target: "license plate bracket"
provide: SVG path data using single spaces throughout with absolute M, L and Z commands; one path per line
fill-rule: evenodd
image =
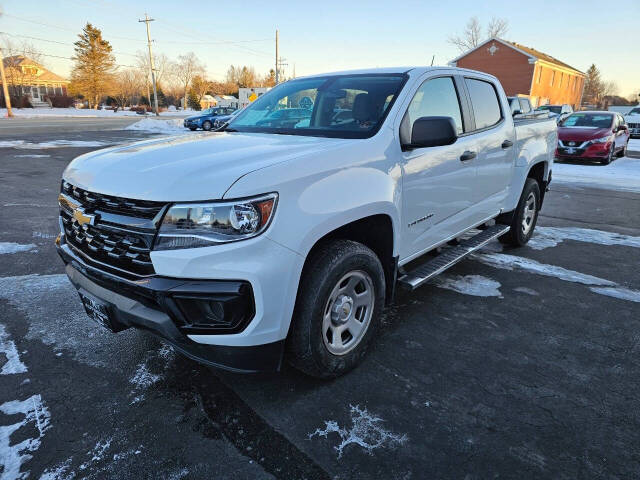
M 119 323 L 115 321 L 111 306 L 100 300 L 92 295 L 82 292 L 78 292 L 86 312 L 89 317 L 105 329 L 115 332 L 123 329 L 118 327 Z

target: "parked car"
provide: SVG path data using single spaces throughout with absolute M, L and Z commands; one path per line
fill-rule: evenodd
M 449 66 L 365 70 L 293 79 L 274 88 L 241 111 L 220 134 L 180 139 L 155 139 L 91 152 L 74 159 L 63 173 L 60 197 L 60 237 L 55 241 L 71 282 L 77 288 L 88 315 L 113 332 L 133 327 L 153 332 L 181 352 L 205 364 L 240 372 L 279 370 L 284 358 L 305 373 L 322 378 L 336 377 L 357 366 L 376 337 L 384 306 L 392 302 L 397 287 L 413 290 L 493 239 L 519 247 L 529 242 L 551 178 L 557 135 L 557 125 L 551 118 L 513 120 L 505 93 L 495 76 Z M 313 97 L 313 107 L 303 112 L 282 110 L 281 105 L 304 96 Z M 292 120 L 306 116 L 307 126 L 292 125 Z
M 216 130 L 222 127 L 227 123 L 241 111 L 241 109 L 237 109 L 239 110 L 236 110 L 230 114 L 226 115 L 221 115 L 216 117 L 213 123 L 213 128 Z
M 628 126 L 631 137 L 640 137 L 640 105 L 635 107 L 628 112 L 624 117 L 625 121 Z
M 572 113 L 573 113 L 573 109 L 571 105 L 565 104 L 560 105 L 543 105 L 536 108 L 536 111 L 545 111 L 549 112 L 549 115 L 557 118 L 558 122 L 563 120 Z
M 560 123 L 558 129 L 558 145 L 556 153 L 556 157 L 560 159 L 573 159 L 598 160 L 605 165 L 610 163 L 618 156 L 624 156 L 630 136 L 628 128 L 621 114 L 605 111 L 586 111 L 573 113 Z
M 213 129 L 215 119 L 220 116 L 224 115 L 228 115 L 234 112 L 236 109 L 229 107 L 212 107 L 201 112 L 197 115 L 185 118 L 183 125 L 193 131 L 199 128 L 201 128 L 206 131 Z

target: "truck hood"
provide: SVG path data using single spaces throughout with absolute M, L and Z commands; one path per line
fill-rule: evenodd
M 611 128 L 600 128 L 578 127 L 558 127 L 558 139 L 564 141 L 577 141 L 582 142 L 608 136 L 612 134 Z
M 236 180 L 247 173 L 295 158 L 300 158 L 339 147 L 347 142 L 343 139 L 252 133 L 213 133 L 209 134 L 167 137 L 99 150 L 79 156 L 70 163 L 63 175 L 63 179 L 78 187 L 94 192 L 127 198 L 160 201 L 186 201 L 220 199 Z

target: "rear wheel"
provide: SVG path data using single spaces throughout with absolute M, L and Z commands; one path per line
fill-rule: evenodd
M 292 324 L 287 341 L 287 359 L 294 367 L 311 376 L 322 378 L 334 378 L 347 372 L 360 363 L 377 331 L 385 297 L 385 281 L 383 268 L 376 254 L 364 245 L 348 240 L 336 240 L 321 247 L 310 259 L 302 276 Z
M 208 120 L 207 120 L 203 122 L 202 126 L 203 130 L 208 131 L 210 131 L 212 128 L 212 122 Z
M 503 243 L 514 246 L 523 246 L 528 242 L 532 235 L 536 225 L 541 202 L 540 186 L 536 180 L 531 178 L 527 178 L 526 182 L 517 207 L 511 218 L 511 230 L 498 239 Z

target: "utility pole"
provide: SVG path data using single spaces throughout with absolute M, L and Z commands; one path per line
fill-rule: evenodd
M 0 49 L 0 79 L 2 83 L 3 91 L 7 112 L 8 117 L 14 117 L 11 106 L 10 96 L 9 96 L 7 84 L 5 75 L 4 68 L 3 56 L 1 46 Z
M 159 116 L 158 109 L 157 90 L 155 74 L 155 67 L 152 52 L 152 42 L 150 36 L 150 28 L 149 23 L 155 20 L 154 19 L 150 19 L 145 12 L 145 20 L 139 20 L 139 22 L 143 22 L 147 24 L 146 25 L 148 44 L 149 55 L 151 74 L 153 86 L 154 98 L 154 112 L 156 116 Z
M 275 37 L 275 85 L 278 85 L 279 81 L 279 61 L 280 63 L 279 54 L 279 33 L 277 29 L 276 28 Z

